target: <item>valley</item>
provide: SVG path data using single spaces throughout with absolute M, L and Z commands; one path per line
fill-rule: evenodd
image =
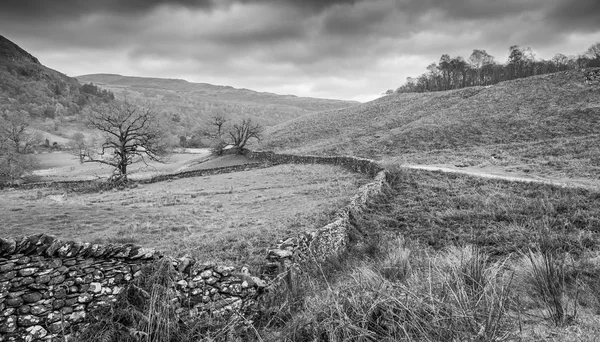
M 366 103 L 285 95 L 172 79 L 99 74 L 70 77 L 42 65 L 39 60 L 0 35 L 0 128 L 15 127 L 19 134 L 0 138 L 0 342 L 8 334 L 34 341 L 71 338 L 83 341 L 507 341 L 597 341 L 600 334 L 600 80 L 598 67 L 577 68 L 481 86 L 422 93 L 393 91 Z M 164 160 L 133 163 L 122 172 L 126 154 L 164 157 Z M 90 118 L 97 108 L 106 123 L 92 127 Z

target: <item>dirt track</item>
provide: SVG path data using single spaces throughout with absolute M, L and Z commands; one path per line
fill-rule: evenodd
M 421 165 L 403 164 L 402 167 L 414 169 L 459 173 L 481 177 L 495 179 L 500 179 L 512 181 L 527 182 L 532 182 L 550 184 L 565 187 L 570 187 L 585 188 L 593 190 L 600 190 L 600 180 L 594 180 L 587 178 L 564 178 L 538 175 L 536 174 L 529 174 L 510 172 L 505 171 L 501 168 L 491 167 L 456 167 L 452 165 Z

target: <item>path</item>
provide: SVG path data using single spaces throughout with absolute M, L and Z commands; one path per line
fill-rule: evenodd
M 508 172 L 499 167 L 463 167 L 459 168 L 451 165 L 424 165 L 404 164 L 400 166 L 407 168 L 424 170 L 466 174 L 481 177 L 493 179 L 501 179 L 510 181 L 531 182 L 549 184 L 565 187 L 587 188 L 593 190 L 600 190 L 600 180 L 595 180 L 587 178 L 572 178 L 562 177 L 544 176 L 536 174 L 528 174 Z

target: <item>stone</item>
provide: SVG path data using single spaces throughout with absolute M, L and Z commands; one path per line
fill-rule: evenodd
M 26 314 L 30 313 L 31 307 L 28 305 L 21 305 L 17 310 L 18 313 L 21 314 Z
M 84 293 L 78 297 L 78 302 L 81 303 L 88 303 L 92 301 L 93 300 L 93 296 L 87 293 Z
M 49 309 L 49 308 L 43 305 L 33 305 L 35 306 L 31 306 L 31 311 L 30 309 L 31 314 L 38 316 L 50 310 Z
M 100 293 L 102 290 L 102 284 L 97 282 L 91 282 L 93 283 L 89 284 L 89 291 L 95 294 Z
M 0 282 L 0 292 L 8 291 L 11 287 L 12 286 L 10 282 L 6 281 L 7 282 Z
M 0 333 L 12 333 L 16 331 L 17 327 L 17 317 L 15 316 L 8 316 L 0 325 Z
M 0 275 L 0 281 L 3 281 L 10 280 L 16 277 L 17 276 L 17 272 L 15 271 L 11 271 L 1 274 Z
M 31 258 L 27 256 L 22 256 L 24 257 L 20 257 L 17 261 L 16 260 L 17 264 L 26 264 L 30 262 L 31 260 Z
M 14 308 L 21 306 L 23 303 L 23 299 L 22 299 L 19 297 L 15 298 L 10 298 L 5 301 L 7 307 L 16 307 Z
M 32 268 L 25 268 L 21 269 L 18 271 L 19 275 L 25 277 L 25 276 L 29 276 L 34 274 L 37 272 L 38 268 L 30 267 Z
M 9 262 L 9 263 L 1 265 L 0 266 L 0 272 L 2 273 L 13 270 L 15 268 L 15 264 L 11 262 Z
M 76 323 L 80 323 L 84 321 L 86 317 L 86 312 L 84 311 L 76 311 L 78 312 L 73 312 L 70 316 L 70 318 L 71 322 Z
M 56 322 L 55 322 L 48 325 L 48 329 L 51 333 L 55 334 L 63 332 L 63 331 L 67 331 L 71 324 L 67 321 L 62 322 L 60 321 Z
M 36 325 L 40 323 L 41 321 L 42 320 L 38 317 L 33 315 L 21 315 L 23 316 L 19 316 L 17 322 L 19 327 L 20 326 L 27 327 Z
M 26 328 L 27 335 L 29 335 L 25 337 L 26 341 L 32 341 L 41 339 L 45 337 L 48 333 L 43 327 L 39 325 L 35 325 L 28 328 Z
M 53 311 L 46 316 L 46 323 L 52 323 L 57 322 L 61 320 L 62 316 L 61 312 L 55 311 Z
M 5 308 L 0 312 L 0 316 L 5 317 L 7 317 L 13 315 L 16 311 L 16 309 L 14 308 Z
M 14 239 L 10 238 L 0 238 L 0 255 L 9 255 L 13 253 L 16 249 L 16 242 Z
M 65 276 L 61 275 L 54 277 L 47 283 L 50 285 L 55 285 L 63 283 L 65 280 Z
M 26 303 L 33 303 L 38 301 L 42 299 L 42 294 L 39 292 L 31 292 L 33 293 L 28 293 L 23 295 L 22 298 Z
M 65 288 L 59 288 L 61 289 L 57 289 L 54 293 L 54 297 L 58 299 L 66 298 L 67 292 Z
M 59 299 L 55 299 L 52 303 L 52 305 L 53 309 L 57 310 L 60 309 L 65 306 L 65 300 Z

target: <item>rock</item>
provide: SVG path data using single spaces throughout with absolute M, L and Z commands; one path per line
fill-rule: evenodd
M 15 316 L 8 316 L 0 325 L 0 333 L 11 333 L 16 331 L 17 327 L 17 317 Z
M 13 270 L 15 268 L 15 264 L 11 262 L 1 265 L 0 266 L 0 272 L 2 273 Z
M 74 312 L 70 315 L 70 319 L 72 323 L 80 323 L 84 321 L 86 317 L 86 312 L 84 311 L 76 311 L 78 312 Z
M 23 316 L 19 316 L 17 322 L 19 326 L 27 327 L 36 325 L 40 323 L 41 321 L 42 320 L 38 317 L 33 315 L 21 315 Z
M 93 282 L 89 284 L 89 291 L 95 294 L 100 293 L 102 290 L 102 284 L 97 282 Z
M 22 298 L 26 303 L 33 303 L 38 301 L 42 299 L 42 294 L 39 292 L 31 292 L 33 293 L 28 293 L 23 295 Z
M 78 297 L 78 302 L 81 303 L 88 303 L 92 301 L 93 300 L 93 296 L 91 294 L 85 293 Z
M 57 310 L 60 309 L 65 306 L 65 301 L 61 299 L 55 299 L 52 303 L 52 305 L 53 309 Z
M 33 341 L 41 339 L 45 337 L 48 333 L 43 327 L 39 325 L 35 325 L 30 327 L 26 329 L 27 335 L 25 339 L 27 341 Z
M 23 303 L 23 299 L 22 299 L 19 297 L 15 298 L 10 298 L 5 301 L 7 307 L 16 307 L 14 308 L 21 306 Z
M 31 307 L 31 314 L 38 316 L 50 310 L 49 309 L 49 308 L 43 305 L 35 305 Z
M 16 242 L 14 239 L 10 238 L 0 238 L 0 256 L 5 255 L 9 255 L 13 253 L 16 249 Z

